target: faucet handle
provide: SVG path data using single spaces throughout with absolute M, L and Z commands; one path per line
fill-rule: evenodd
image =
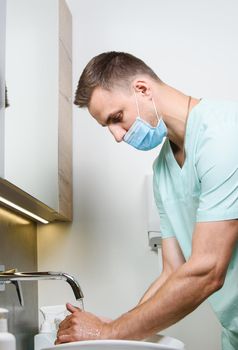
M 6 270 L 5 269 L 4 273 L 11 274 L 15 273 L 16 271 L 17 273 L 17 269 L 15 268 L 12 269 Z

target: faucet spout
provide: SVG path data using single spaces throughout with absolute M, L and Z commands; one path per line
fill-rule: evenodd
M 79 284 L 76 279 L 72 276 L 66 273 L 62 272 L 51 272 L 53 271 L 45 272 L 18 272 L 14 269 L 12 270 L 7 271 L 3 272 L 0 272 L 0 284 L 1 282 L 8 283 L 12 283 L 16 286 L 19 285 L 15 282 L 23 281 L 46 280 L 65 280 L 71 287 L 75 296 L 76 300 L 83 299 L 84 296 L 81 288 Z M 22 306 L 21 298 L 19 298 L 20 303 Z M 18 298 L 19 296 L 19 291 L 18 293 Z

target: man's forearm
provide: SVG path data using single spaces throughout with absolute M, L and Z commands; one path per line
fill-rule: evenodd
M 191 312 L 211 294 L 217 289 L 217 284 L 213 281 L 212 276 L 208 273 L 202 272 L 192 268 L 188 263 L 185 264 L 172 274 L 153 296 L 146 301 L 107 325 L 102 331 L 102 338 L 121 339 L 143 339 L 170 326 L 178 321 Z
M 140 300 L 138 304 L 139 305 L 143 303 L 153 296 L 165 282 L 168 279 L 169 275 L 170 274 L 167 274 L 163 271 L 160 275 L 151 285 L 144 294 Z

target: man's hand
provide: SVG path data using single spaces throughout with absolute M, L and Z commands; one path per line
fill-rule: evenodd
M 70 304 L 66 304 L 67 308 L 72 314 L 68 316 L 60 323 L 56 341 L 55 342 L 56 346 L 58 344 L 77 341 L 86 340 L 101 339 L 103 327 L 112 320 L 102 317 L 98 317 L 88 312 L 83 311 L 79 308 L 74 307 Z

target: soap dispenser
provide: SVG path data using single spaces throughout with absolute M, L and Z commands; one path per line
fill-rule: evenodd
M 8 310 L 3 308 L 0 308 L 0 350 L 16 350 L 16 343 L 15 336 L 12 334 L 8 332 L 7 318 Z

